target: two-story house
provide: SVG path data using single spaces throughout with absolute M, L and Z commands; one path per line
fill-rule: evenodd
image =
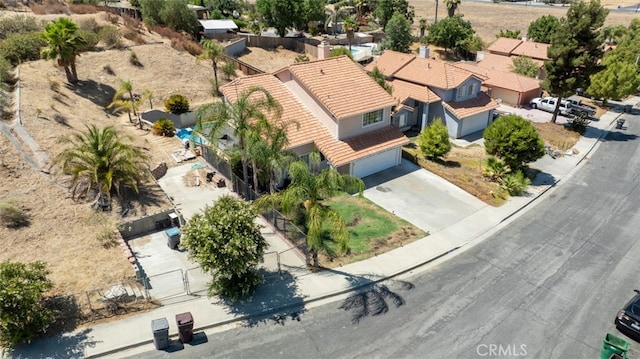
M 459 138 L 480 131 L 490 124 L 493 118 L 493 110 L 497 108 L 498 104 L 486 94 L 480 91 L 483 77 L 447 63 L 428 58 L 428 52 L 423 50 L 419 56 L 386 50 L 378 59 L 364 67 L 368 71 L 372 71 L 376 67 L 383 73 L 392 87 L 392 94 L 400 104 L 393 116 L 395 125 L 401 129 L 415 127 L 422 130 L 435 119 L 440 118 L 446 123 L 450 137 Z
M 239 95 L 253 86 L 259 86 L 265 89 L 278 100 L 282 107 L 281 122 L 292 124 L 287 126 L 288 148 L 305 160 L 312 151 L 319 151 L 324 164 L 334 167 L 341 173 L 363 177 L 400 164 L 401 160 L 401 147 L 409 141 L 397 128 L 391 125 L 392 109 L 398 102 L 372 80 L 361 67 L 345 56 L 315 61 L 293 64 L 269 74 L 263 74 L 237 79 L 220 88 L 225 100 L 233 103 Z

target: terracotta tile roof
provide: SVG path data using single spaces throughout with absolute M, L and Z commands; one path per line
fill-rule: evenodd
M 395 127 L 389 126 L 388 127 L 350 138 L 343 141 L 329 141 L 326 139 L 316 140 L 316 145 L 325 156 L 333 165 L 337 167 L 368 156 L 399 146 L 409 143 L 408 138 Z
M 486 94 L 481 92 L 477 97 L 467 100 L 459 102 L 449 102 L 443 103 L 446 108 L 452 112 L 458 118 L 462 120 L 467 117 L 494 109 L 498 108 L 498 103 L 492 99 Z
M 363 68 L 346 56 L 340 56 L 327 59 L 303 63 L 293 64 L 288 67 L 289 71 L 299 80 L 302 85 L 332 113 L 339 119 L 353 115 L 395 105 L 396 101 L 365 72 Z
M 416 58 L 416 56 L 411 54 L 403 53 L 390 50 L 386 50 L 382 55 L 372 62 L 365 66 L 365 70 L 369 72 L 373 71 L 374 67 L 378 67 L 378 68 L 384 75 L 388 77 L 392 77 L 397 71 Z
M 515 48 L 523 41 L 519 39 L 513 39 L 503 37 L 499 38 L 487 48 L 488 51 L 494 53 L 499 53 L 503 54 L 510 55 Z
M 525 92 L 540 88 L 540 81 L 535 79 L 508 71 L 504 71 L 492 69 L 486 69 L 470 63 L 459 62 L 454 65 L 456 66 L 478 74 L 487 78 L 483 83 L 483 86 L 490 87 L 497 87 L 520 92 Z
M 422 102 L 427 103 L 433 103 L 441 100 L 442 99 L 427 87 L 423 85 L 414 84 L 406 81 L 400 80 L 393 80 L 388 82 L 392 87 L 392 93 L 393 97 L 397 99 L 401 103 L 402 103 L 409 98 Z
M 332 136 L 328 131 L 278 78 L 270 74 L 261 74 L 235 80 L 220 87 L 222 94 L 232 103 L 237 100 L 237 95 L 253 86 L 258 86 L 262 87 L 278 100 L 283 109 L 281 117 L 283 121 L 296 121 L 298 126 L 293 124 L 287 127 L 287 134 L 289 141 L 289 149 L 312 143 L 321 151 L 332 165 L 337 167 L 347 164 L 352 161 L 369 156 L 388 149 L 408 143 L 408 138 L 398 130 L 392 126 L 341 141 Z M 374 82 L 375 87 L 380 87 Z
M 270 74 L 261 74 L 235 80 L 219 88 L 228 101 L 235 102 L 237 98 L 236 93 L 236 84 L 237 86 L 237 94 L 241 94 L 253 86 L 259 86 L 265 89 L 275 98 L 276 98 L 282 107 L 281 120 L 285 123 L 291 123 L 287 128 L 287 135 L 289 142 L 289 148 L 294 148 L 303 145 L 313 143 L 314 139 L 326 137 L 333 138 L 329 132 L 296 98 L 285 86 L 285 85 L 274 76 Z
M 519 46 L 518 46 L 513 50 L 511 52 L 512 55 L 521 56 L 526 56 L 530 57 L 534 59 L 543 60 L 548 60 L 547 54 L 547 50 L 550 45 L 548 44 L 531 41 L 522 41 Z
M 396 72 L 395 78 L 404 80 L 423 85 L 444 89 L 452 89 L 459 86 L 471 77 L 476 75 L 468 71 L 456 67 L 450 64 L 431 59 L 415 57 L 415 59 Z
M 492 69 L 504 71 L 511 71 L 513 64 L 512 58 L 508 56 L 493 54 L 486 54 L 484 58 L 477 62 L 477 66 L 487 69 Z

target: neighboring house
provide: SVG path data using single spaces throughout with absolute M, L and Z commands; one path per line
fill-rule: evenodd
M 541 96 L 542 92 L 539 80 L 522 75 L 517 74 L 508 70 L 495 69 L 493 68 L 487 69 L 475 64 L 463 62 L 453 64 L 457 67 L 474 73 L 485 78 L 482 84 L 484 91 L 499 103 L 517 107 L 528 105 L 532 99 Z
M 196 13 L 196 17 L 199 19 L 208 19 L 209 17 L 209 13 L 208 8 L 204 6 L 200 6 L 191 4 L 187 4 L 187 7 L 191 10 Z
M 200 24 L 199 32 L 206 37 L 210 37 L 214 34 L 227 33 L 234 33 L 238 31 L 238 27 L 233 20 L 198 20 Z
M 401 160 L 402 146 L 409 142 L 407 137 L 391 124 L 392 107 L 398 102 L 373 81 L 360 66 L 345 56 L 293 64 L 270 74 L 263 74 L 237 79 L 220 88 L 225 100 L 233 103 L 239 94 L 253 86 L 261 86 L 278 100 L 283 109 L 282 121 L 292 123 L 286 128 L 289 144 L 288 148 L 298 154 L 303 160 L 308 161 L 308 155 L 314 151 L 320 152 L 323 162 L 321 166 L 332 166 L 341 173 L 354 175 L 361 178 L 400 164 Z
M 514 39 L 501 37 L 487 48 L 488 54 L 481 54 L 478 58 L 478 65 L 487 69 L 494 69 L 506 71 L 511 71 L 513 67 L 513 59 L 519 56 L 523 56 L 530 57 L 539 67 L 538 79 L 543 80 L 545 76 L 543 69 L 544 61 L 548 60 L 547 51 L 550 45 L 548 44 L 531 41 L 524 39 Z
M 372 71 L 376 66 L 383 73 L 392 87 L 392 94 L 399 104 L 394 115 L 394 124 L 403 130 L 414 126 L 422 130 L 437 118 L 443 119 L 451 137 L 458 138 L 480 131 L 487 127 L 493 119 L 493 111 L 498 107 L 497 103 L 486 94 L 480 91 L 482 82 L 487 78 L 447 63 L 428 58 L 428 49 L 422 48 L 419 56 L 387 50 L 378 59 L 364 67 L 368 72 Z

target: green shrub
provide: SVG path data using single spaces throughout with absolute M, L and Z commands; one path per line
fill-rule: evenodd
M 94 50 L 99 41 L 99 37 L 97 33 L 91 30 L 80 29 L 76 31 L 78 36 L 83 40 L 84 40 L 84 44 L 79 48 L 81 52 L 90 51 Z
M 450 142 L 447 128 L 444 124 L 441 119 L 437 118 L 429 126 L 425 128 L 419 136 L 417 142 L 422 153 L 426 158 L 435 159 L 440 158 L 446 155 L 451 149 L 451 144 Z
M 4 41 L 0 42 L 0 54 L 14 65 L 27 61 L 36 60 L 40 59 L 40 49 L 46 46 L 46 41 L 41 36 L 41 32 L 29 32 L 31 33 L 19 34 L 13 34 L 7 37 Z
M 495 157 L 492 156 L 487 159 L 483 168 L 483 176 L 492 181 L 497 182 L 502 182 L 504 178 L 509 172 L 509 168 L 505 165 L 503 161 Z
M 99 25 L 94 17 L 86 19 L 80 21 L 79 24 L 79 28 L 84 30 L 88 30 L 93 32 L 96 33 L 100 30 L 100 25 Z
M 568 120 L 568 127 L 573 131 L 578 133 L 582 135 L 586 130 L 590 122 L 589 116 L 586 112 L 582 111 L 577 113 L 574 117 Z
M 44 26 L 41 21 L 36 20 L 36 18 L 32 16 L 22 15 L 14 15 L 0 18 L 0 39 L 4 39 L 13 34 L 23 34 L 31 32 L 37 32 L 42 31 Z
M 236 77 L 237 77 L 236 68 L 236 66 L 234 62 L 228 61 L 227 63 L 226 61 L 222 67 L 222 71 L 224 75 L 227 80 L 230 80 Z
M 353 60 L 353 55 L 347 47 L 336 47 L 330 51 L 330 57 L 336 57 L 344 55 L 346 55 L 351 59 Z
M 130 50 L 130 57 L 129 59 L 131 64 L 137 67 L 143 67 L 143 65 L 139 60 L 136 53 L 132 50 L 131 52 Z
M 121 47 L 121 42 L 122 34 L 116 26 L 110 25 L 104 25 L 100 30 L 98 34 L 100 39 L 105 45 L 108 49 Z
M 305 62 L 309 62 L 310 60 L 310 59 L 307 54 L 299 54 L 298 56 L 297 54 L 294 60 L 295 63 Z
M 167 137 L 171 137 L 175 135 L 175 127 L 174 123 L 166 118 L 162 118 L 155 122 L 152 129 L 152 133 L 155 135 L 163 136 Z
M 164 102 L 165 110 L 173 114 L 179 115 L 184 113 L 189 112 L 190 107 L 189 102 L 184 96 L 180 94 L 176 94 L 171 96 Z
M 498 157 L 504 161 L 507 166 L 513 171 L 523 168 L 529 163 L 534 161 L 544 156 L 544 143 L 541 137 L 532 123 L 520 116 L 516 115 L 501 116 L 488 126 L 484 131 L 483 136 L 485 143 L 485 148 L 487 153 Z
M 8 228 L 16 228 L 28 225 L 29 221 L 27 216 L 21 208 L 15 203 L 11 201 L 7 201 L 3 202 L 0 202 L 0 223 L 4 226 Z
M 526 177 L 522 171 L 518 171 L 514 173 L 509 175 L 504 178 L 502 183 L 501 188 L 506 191 L 512 196 L 519 196 L 525 193 L 526 188 L 531 183 L 530 179 Z
M 0 57 L 0 83 L 4 83 L 7 82 L 12 81 L 14 77 L 13 72 L 13 66 L 10 61 L 2 57 Z

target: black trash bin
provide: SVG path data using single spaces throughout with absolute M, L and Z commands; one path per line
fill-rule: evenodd
M 172 228 L 165 230 L 165 232 L 168 238 L 167 246 L 172 249 L 177 249 L 178 246 L 180 242 L 180 229 L 177 227 L 172 227 Z
M 180 341 L 184 343 L 189 342 L 193 339 L 193 328 L 194 324 L 192 315 L 189 311 L 185 313 L 177 314 L 176 319 L 179 335 Z
M 169 345 L 169 326 L 167 318 L 161 318 L 159 319 L 152 320 L 151 327 L 152 325 L 153 339 L 154 345 L 157 350 L 161 350 L 167 348 Z

